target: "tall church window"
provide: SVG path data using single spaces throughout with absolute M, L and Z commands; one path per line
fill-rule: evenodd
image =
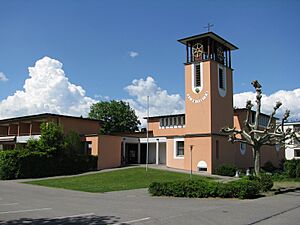
M 200 87 L 201 85 L 201 71 L 200 64 L 195 64 L 195 70 L 194 72 L 195 76 L 194 80 L 195 78 L 195 87 Z
M 225 97 L 226 95 L 227 90 L 225 89 L 227 89 L 226 84 L 226 67 L 223 66 L 219 64 L 218 67 L 217 73 L 218 79 L 218 88 L 219 94 L 221 97 Z
M 216 140 L 216 159 L 219 159 L 219 142 L 220 141 Z
M 221 89 L 225 89 L 225 83 L 224 76 L 224 72 L 222 68 L 219 68 L 219 88 Z

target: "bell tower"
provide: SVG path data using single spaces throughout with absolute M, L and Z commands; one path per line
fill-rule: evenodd
M 213 32 L 209 32 L 178 40 L 178 41 L 186 46 L 185 80 L 186 133 L 188 135 L 212 135 L 218 133 L 223 126 L 232 126 L 233 122 L 233 92 L 232 77 L 231 56 L 231 51 L 238 49 L 238 48 Z
M 232 144 L 228 142 L 226 137 L 220 134 L 220 129 L 225 126 L 233 126 L 233 89 L 231 59 L 231 52 L 238 48 L 213 32 L 208 32 L 198 35 L 181 39 L 178 41 L 186 46 L 185 81 L 185 112 L 184 159 L 184 168 L 187 169 L 206 171 L 212 173 L 221 164 L 234 163 L 234 151 L 232 151 Z M 193 158 L 191 154 L 193 148 Z M 188 161 L 192 159 L 192 163 Z

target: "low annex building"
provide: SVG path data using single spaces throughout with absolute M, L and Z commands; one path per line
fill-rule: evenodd
M 241 128 L 246 117 L 246 109 L 233 109 L 233 71 L 231 61 L 231 52 L 239 48 L 212 32 L 202 34 L 178 40 L 186 49 L 186 60 L 184 64 L 185 76 L 185 113 L 176 115 L 161 115 L 148 118 L 148 138 L 145 132 L 138 132 L 109 135 L 99 135 L 101 121 L 82 118 L 51 114 L 45 114 L 1 120 L 0 125 L 0 148 L 5 149 L 17 143 L 24 143 L 31 137 L 37 138 L 39 134 L 39 126 L 41 122 L 56 121 L 62 125 L 65 132 L 73 130 L 80 134 L 85 145 L 86 153 L 98 156 L 98 169 L 117 167 L 126 164 L 140 164 L 149 163 L 166 165 L 167 167 L 212 173 L 221 164 L 233 164 L 240 168 L 248 168 L 253 167 L 253 157 L 251 147 L 238 143 L 234 144 L 227 142 L 228 137 L 220 133 L 221 128 L 225 126 Z M 263 147 L 261 154 L 261 167 L 268 161 L 272 162 L 274 166 L 278 166 L 280 161 L 284 158 L 284 151 L 274 147 Z M 269 117 L 261 113 L 259 120 L 260 127 L 263 128 L 267 124 Z

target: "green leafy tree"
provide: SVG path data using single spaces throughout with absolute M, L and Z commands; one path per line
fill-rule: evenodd
M 103 120 L 103 124 L 100 132 L 104 134 L 108 134 L 116 132 L 123 132 L 134 131 L 138 130 L 138 125 L 140 125 L 140 122 L 137 117 L 134 110 L 129 106 L 129 104 L 123 101 L 117 101 L 113 100 L 109 102 L 104 101 L 99 102 L 92 105 L 90 109 L 89 118 Z
M 82 144 L 80 140 L 80 135 L 74 131 L 72 131 L 65 135 L 65 140 L 66 150 L 68 154 L 83 154 L 82 148 L 83 150 Z
M 38 144 L 37 144 L 33 142 L 29 144 L 39 148 L 39 151 L 45 151 L 51 149 L 60 150 L 64 150 L 65 146 L 64 135 L 62 127 L 58 124 L 53 122 L 49 122 L 45 123 L 42 123 L 40 127 L 41 131 L 41 135 L 38 141 Z

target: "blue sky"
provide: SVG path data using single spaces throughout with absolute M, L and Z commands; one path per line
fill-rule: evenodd
M 28 77 L 28 67 L 34 66 L 35 62 L 43 57 L 48 56 L 63 63 L 63 69 L 69 81 L 74 84 L 79 85 L 86 91 L 86 95 L 97 100 L 97 96 L 107 96 L 111 99 L 130 99 L 129 93 L 123 89 L 131 84 L 134 79 L 145 79 L 150 75 L 155 81 L 156 85 L 170 94 L 184 96 L 184 75 L 185 47 L 179 43 L 178 39 L 205 32 L 204 26 L 209 22 L 214 24 L 213 31 L 240 48 L 231 55 L 234 69 L 234 93 L 252 91 L 250 83 L 253 79 L 257 79 L 262 83 L 264 93 L 270 95 L 280 90 L 292 91 L 299 88 L 300 80 L 300 71 L 297 67 L 300 61 L 300 1 L 292 0 L 278 1 L 274 0 L 256 1 L 183 1 L 136 0 L 116 1 L 68 0 L 34 1 L 0 0 L 0 27 L 1 31 L 0 40 L 0 72 L 6 76 L 7 81 L 0 82 L 0 102 L 23 88 L 24 82 Z M 137 57 L 130 57 L 130 52 L 138 52 Z

